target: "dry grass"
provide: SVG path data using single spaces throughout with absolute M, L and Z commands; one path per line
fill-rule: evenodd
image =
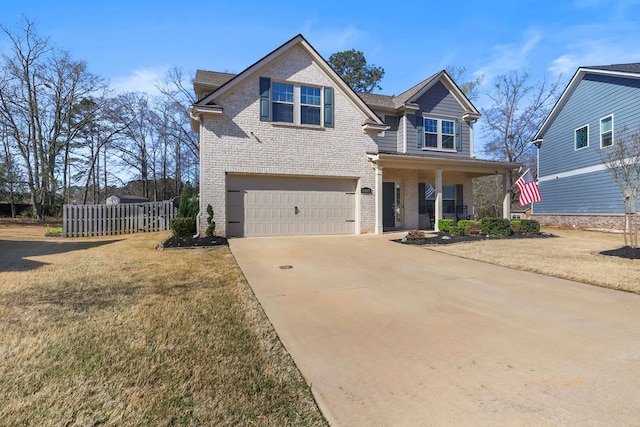
M 156 252 L 155 247 L 167 234 L 159 233 L 80 239 L 44 238 L 45 226 L 9 226 L 0 222 L 0 418 L 7 425 L 326 425 L 304 380 L 281 344 L 227 248 Z
M 623 235 L 591 231 L 550 229 L 543 230 L 558 236 L 558 238 L 536 239 L 489 240 L 479 242 L 429 246 L 428 249 L 511 268 L 533 272 L 599 286 L 633 292 L 640 293 L 640 261 L 600 255 L 601 251 L 619 248 L 624 245 Z

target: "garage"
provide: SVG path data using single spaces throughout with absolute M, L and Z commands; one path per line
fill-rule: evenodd
M 355 195 L 357 180 L 353 179 L 294 177 L 259 175 L 227 175 L 227 237 L 292 235 L 351 234 L 356 233 L 355 202 Z

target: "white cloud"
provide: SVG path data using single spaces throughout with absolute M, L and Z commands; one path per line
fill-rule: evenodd
M 569 46 L 568 52 L 561 55 L 553 60 L 551 65 L 547 70 L 556 75 L 571 75 L 576 71 L 578 67 L 585 66 L 605 65 L 634 62 L 637 62 L 640 55 L 640 48 L 632 39 L 627 42 L 623 39 L 615 40 L 592 40 Z
M 157 68 L 146 68 L 134 70 L 131 75 L 123 77 L 119 77 L 112 80 L 111 85 L 116 92 L 145 92 L 149 94 L 157 94 L 158 90 L 156 86 L 162 79 L 168 70 L 168 67 L 159 67 Z
M 304 25 L 301 31 L 313 46 L 323 55 L 327 57 L 331 54 L 340 51 L 354 49 L 364 51 L 365 55 L 369 52 L 381 50 L 381 46 L 377 40 L 369 40 L 367 33 L 359 29 L 355 26 L 351 24 L 345 27 L 337 28 L 315 27 L 316 21 L 307 21 Z M 368 46 L 362 47 L 365 43 Z
M 473 72 L 473 77 L 479 77 L 484 76 L 484 84 L 490 83 L 495 76 L 506 72 L 510 70 L 529 68 L 528 58 L 534 51 L 541 41 L 542 37 L 537 29 L 529 29 L 524 32 L 521 41 L 517 43 L 501 44 L 493 47 L 490 61 L 485 65 Z

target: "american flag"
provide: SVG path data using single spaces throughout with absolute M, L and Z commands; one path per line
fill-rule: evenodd
M 435 188 L 431 185 L 426 185 L 425 188 L 425 199 L 428 199 L 434 196 L 435 192 Z
M 520 193 L 519 198 L 519 205 L 522 206 L 530 203 L 537 202 L 542 200 L 538 185 L 535 181 L 530 169 L 529 169 L 516 181 L 515 185 L 518 189 Z

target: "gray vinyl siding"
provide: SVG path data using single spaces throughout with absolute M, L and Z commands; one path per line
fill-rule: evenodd
M 399 137 L 398 133 L 399 117 L 390 115 L 384 115 L 384 121 L 390 128 L 385 131 L 385 137 L 379 136 L 377 137 L 377 141 L 378 147 L 380 151 L 389 152 L 394 152 L 397 150 Z
M 601 155 L 604 149 L 600 149 L 600 119 L 613 114 L 614 118 L 614 144 L 621 131 L 625 126 L 632 131 L 636 131 L 640 122 L 640 81 L 609 76 L 587 75 L 579 83 L 543 137 L 543 143 L 539 152 L 539 178 L 552 177 L 556 174 L 575 171 L 583 168 L 602 164 Z M 540 214 L 551 214 L 574 213 L 597 214 L 623 213 L 624 209 L 621 194 L 607 169 L 602 171 L 578 175 L 539 182 L 543 201 L 535 204 L 534 212 Z M 589 146 L 575 151 L 574 133 L 576 128 L 589 125 Z
M 409 115 L 409 121 L 407 129 L 407 153 L 412 154 L 422 154 L 432 156 L 445 155 L 443 156 L 459 155 L 465 157 L 470 157 L 470 131 L 469 123 L 462 120 L 464 109 L 449 91 L 441 82 L 438 82 L 417 100 L 420 110 L 414 115 Z M 436 118 L 455 120 L 461 120 L 462 151 L 457 153 L 447 152 L 441 152 L 430 150 L 425 150 L 417 148 L 417 139 L 416 128 L 417 124 L 421 124 L 422 117 L 430 115 Z
M 540 149 L 539 177 L 546 176 L 570 170 L 601 164 L 600 152 L 600 119 L 612 114 L 614 115 L 614 144 L 616 136 L 624 126 L 635 132 L 640 122 L 640 81 L 608 76 L 586 75 L 557 116 L 543 137 L 544 141 Z M 575 150 L 574 143 L 574 133 L 575 129 L 589 124 L 589 147 L 579 150 Z
M 543 200 L 534 204 L 534 214 L 620 214 L 625 212 L 621 193 L 607 170 L 585 174 L 539 182 L 539 187 Z

